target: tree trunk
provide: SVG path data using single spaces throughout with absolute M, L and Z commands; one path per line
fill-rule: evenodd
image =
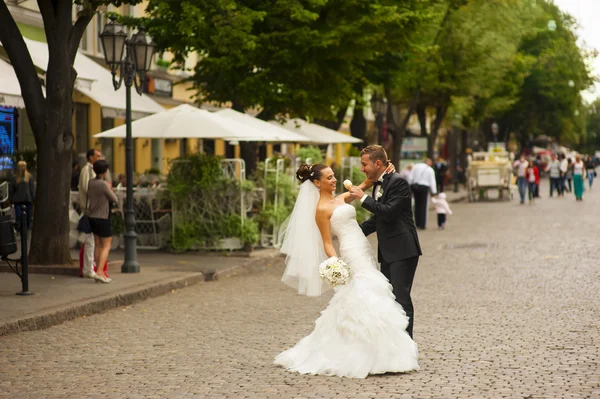
M 249 142 L 239 141 L 240 151 L 240 157 L 244 160 L 246 169 L 246 175 L 249 176 L 255 171 L 257 166 L 258 148 L 258 142 Z M 245 108 L 241 103 L 234 99 L 232 102 L 232 109 L 239 112 L 245 113 Z
M 69 241 L 69 213 L 71 164 L 73 141 L 72 127 L 73 91 L 76 75 L 73 65 L 79 43 L 84 32 L 95 12 L 95 8 L 90 8 L 79 12 L 75 23 L 73 25 L 73 3 L 69 1 L 38 1 L 44 25 L 48 47 L 49 60 L 46 72 L 46 98 L 42 95 L 41 85 L 28 50 L 15 22 L 5 3 L 0 1 L 0 39 L 18 77 L 27 112 L 34 135 L 37 149 L 37 182 L 32 239 L 29 257 L 30 263 L 45 265 L 52 264 L 71 264 Z
M 43 132 L 35 131 L 35 139 L 38 150 L 37 155 L 38 172 L 36 201 L 34 211 L 34 226 L 30 254 L 30 262 L 34 264 L 70 264 L 69 233 L 70 227 L 69 212 L 71 165 L 73 144 L 72 119 L 73 102 L 72 97 L 76 73 L 72 67 L 70 51 L 67 41 L 49 40 L 49 61 L 46 76 L 46 108 L 45 121 L 36 121 L 45 128 Z
M 341 126 L 343 122 L 347 112 L 348 107 L 346 106 L 338 111 L 336 114 L 336 119 L 335 121 L 318 118 L 315 118 L 314 123 L 327 128 L 338 131 Z
M 388 100 L 387 119 L 389 121 L 388 126 L 390 126 L 390 133 L 393 139 L 392 151 L 391 158 L 392 162 L 398 170 L 400 168 L 401 152 L 403 139 L 405 135 L 407 126 L 411 116 L 415 110 L 419 100 L 420 93 L 417 89 L 417 91 L 408 107 L 407 111 L 403 118 L 398 118 L 401 120 L 394 120 L 394 113 L 391 108 L 400 106 L 394 102 L 390 87 L 386 86 L 384 88 L 385 95 Z
M 364 115 L 364 107 L 357 105 L 354 108 L 353 116 L 352 120 L 350 124 L 350 132 L 353 137 L 361 139 L 366 144 L 366 139 L 367 123 L 366 119 Z
M 445 117 L 448 108 L 448 104 L 444 102 L 444 104 L 436 106 L 436 114 L 434 122 L 429 136 L 428 143 L 428 158 L 433 160 L 434 156 L 434 147 L 437 136 L 442 123 Z

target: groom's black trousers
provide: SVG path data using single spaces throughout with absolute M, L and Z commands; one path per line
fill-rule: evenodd
M 393 286 L 393 292 L 397 301 L 403 308 L 409 319 L 407 330 L 412 339 L 413 333 L 414 309 L 410 294 L 415 274 L 419 259 L 419 256 L 409 258 L 389 263 L 384 261 L 381 264 L 381 271 Z

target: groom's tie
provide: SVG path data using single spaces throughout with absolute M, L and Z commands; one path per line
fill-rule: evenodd
M 380 181 L 376 181 L 373 186 L 372 197 L 374 200 L 377 200 L 378 187 L 382 184 Z

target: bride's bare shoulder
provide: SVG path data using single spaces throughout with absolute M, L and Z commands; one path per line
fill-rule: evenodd
M 317 206 L 317 216 L 324 217 L 330 217 L 333 212 L 333 211 L 337 205 L 334 201 L 321 201 Z

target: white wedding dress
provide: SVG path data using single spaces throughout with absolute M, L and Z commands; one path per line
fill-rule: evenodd
M 408 319 L 402 307 L 395 300 L 391 286 L 383 274 L 378 270 L 373 251 L 356 220 L 356 211 L 352 205 L 344 204 L 335 209 L 331 217 L 332 232 L 338 237 L 340 244 L 340 256 L 350 267 L 352 274 L 351 281 L 346 285 L 334 288 L 335 293 L 328 306 L 321 314 L 312 333 L 301 340 L 294 347 L 279 354 L 274 363 L 282 366 L 289 370 L 307 374 L 362 378 L 370 374 L 380 374 L 388 372 L 406 372 L 419 370 L 417 344 L 412 340 L 406 331 Z

